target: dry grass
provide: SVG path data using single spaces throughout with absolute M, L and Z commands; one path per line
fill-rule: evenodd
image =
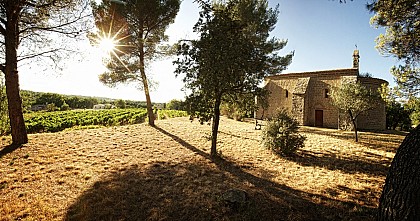
M 378 201 L 387 171 L 396 149 L 403 139 L 403 135 L 364 132 L 360 133 L 361 143 L 353 143 L 351 133 L 333 130 L 304 127 L 302 131 L 308 138 L 304 149 L 300 150 L 296 156 L 284 159 L 263 148 L 260 142 L 260 131 L 256 131 L 252 124 L 238 122 L 222 118 L 218 146 L 223 158 L 213 161 L 208 157 L 210 126 L 191 123 L 185 117 L 158 121 L 156 128 L 141 124 L 137 125 L 30 135 L 30 143 L 6 155 L 4 149 L 0 152 L 0 220 L 284 220 L 373 220 Z M 221 199 L 222 193 L 231 188 L 240 188 L 248 193 L 248 202 L 234 207 L 228 205 Z M 2 138 L 2 146 L 9 142 L 8 138 Z

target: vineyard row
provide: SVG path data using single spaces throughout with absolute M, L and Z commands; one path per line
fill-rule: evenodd
M 32 113 L 25 115 L 26 128 L 28 133 L 57 132 L 69 128 L 77 126 L 88 126 L 92 125 L 107 126 L 113 126 L 135 124 L 146 122 L 147 114 L 146 109 L 111 109 L 107 110 L 90 110 L 47 112 Z M 158 113 L 160 119 L 162 119 L 187 116 L 186 111 L 166 110 L 160 110 Z

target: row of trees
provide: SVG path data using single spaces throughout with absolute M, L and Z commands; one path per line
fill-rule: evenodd
M 146 106 L 145 102 L 141 101 L 134 101 L 118 99 L 117 100 L 107 99 L 92 97 L 87 97 L 67 95 L 63 95 L 54 93 L 35 93 L 36 95 L 32 98 L 32 102 L 29 102 L 31 106 L 33 105 L 37 105 L 54 104 L 55 107 L 62 109 L 61 107 L 65 106 L 69 107 L 66 109 L 91 109 L 94 105 L 99 104 L 112 104 L 119 108 L 145 108 Z M 25 95 L 32 92 L 23 92 L 23 100 L 25 101 L 26 96 Z

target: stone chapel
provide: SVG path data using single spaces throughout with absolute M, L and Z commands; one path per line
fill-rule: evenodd
M 283 108 L 289 111 L 298 121 L 302 125 L 309 126 L 333 128 L 340 128 L 344 125 L 348 124 L 339 112 L 337 108 L 332 105 L 329 95 L 331 88 L 338 87 L 344 84 L 349 84 L 359 82 L 363 85 L 371 89 L 376 90 L 380 88 L 382 84 L 389 84 L 385 80 L 369 77 L 363 77 L 359 75 L 359 51 L 354 49 L 353 58 L 353 68 L 294 73 L 282 74 L 271 76 L 265 78 L 265 87 L 271 92 L 268 100 L 269 106 L 266 110 L 261 109 L 256 112 L 256 119 L 269 118 L 275 114 L 278 108 Z M 385 103 L 382 103 L 374 109 L 360 115 L 357 121 L 357 125 L 358 129 L 378 130 L 386 129 L 386 120 Z

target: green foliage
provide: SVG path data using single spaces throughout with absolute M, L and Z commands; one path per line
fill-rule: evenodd
M 198 40 L 183 41 L 179 43 L 178 58 L 174 63 L 176 67 L 176 76 L 184 75 L 183 80 L 186 88 L 191 91 L 186 100 L 188 113 L 193 117 L 199 118 L 201 122 L 208 121 L 213 117 L 212 148 L 212 155 L 216 153 L 215 147 L 217 139 L 218 121 L 220 113 L 220 105 L 224 100 L 237 102 L 232 97 L 243 95 L 255 96 L 263 93 L 264 89 L 258 88 L 266 76 L 280 73 L 290 64 L 293 52 L 283 57 L 278 53 L 288 42 L 269 36 L 277 22 L 278 8 L 268 8 L 268 0 L 251 0 L 233 1 L 219 1 L 212 5 L 207 1 L 199 1 L 202 9 L 199 20 L 194 27 L 194 31 L 200 36 Z
M 147 106 L 146 102 L 144 101 L 137 101 L 125 100 L 126 104 L 126 108 L 146 108 Z
M 158 112 L 160 120 L 161 119 L 165 119 L 179 117 L 184 117 L 188 116 L 188 113 L 186 111 L 176 110 L 159 110 Z
M 76 126 L 88 126 L 92 125 L 111 126 L 132 124 L 143 123 L 147 115 L 147 114 L 145 109 L 110 109 L 108 110 L 99 110 L 77 111 L 44 112 L 36 112 L 25 115 L 25 122 L 28 133 L 51 132 L 55 132 Z
M 180 0 L 125 0 L 123 4 L 112 1 L 104 1 L 99 5 L 92 3 L 92 7 L 96 25 L 99 29 L 99 33 L 91 33 L 91 38 L 95 44 L 100 43 L 101 39 L 106 38 L 118 39 L 115 50 L 111 52 L 109 57 L 106 62 L 107 71 L 99 76 L 99 80 L 106 85 L 112 87 L 122 83 L 135 83 L 139 89 L 144 90 L 147 106 L 149 125 L 154 125 L 154 116 L 149 91 L 150 80 L 147 76 L 145 70 L 146 65 L 154 59 L 166 54 L 166 50 L 171 47 L 159 47 L 162 41 L 168 40 L 168 36 L 165 35 L 165 31 L 174 20 L 179 10 L 180 4 Z
M 377 48 L 382 54 L 395 56 L 400 60 L 404 62 L 404 64 L 397 67 L 393 67 L 391 71 L 395 78 L 400 88 L 409 95 L 420 92 L 420 71 L 419 67 L 420 55 L 419 50 L 420 52 L 420 5 L 418 0 L 401 0 L 397 1 L 393 0 L 377 0 L 367 6 L 368 8 L 376 14 L 372 17 L 371 22 L 377 27 L 381 26 L 386 28 L 386 34 L 380 34 L 376 40 L 377 44 Z
M 410 97 L 404 108 L 409 110 L 411 114 L 410 113 L 410 118 L 414 127 L 418 126 L 420 123 L 420 98 L 414 97 Z
M 31 107 L 36 103 L 36 100 L 42 93 L 25 90 L 21 90 L 20 93 L 22 100 L 22 106 L 24 113 L 27 112 L 31 111 Z
M 277 22 L 278 8 L 273 9 L 267 8 L 267 2 L 258 0 L 248 0 L 246 1 L 229 1 L 225 4 L 220 4 L 216 7 L 212 7 L 203 3 L 200 19 L 195 26 L 194 31 L 200 35 L 200 39 L 181 43 L 178 53 L 180 57 L 173 63 L 177 65 L 176 75 L 186 74 L 183 79 L 186 88 L 190 89 L 192 92 L 187 98 L 190 114 L 197 115 L 201 119 L 207 121 L 212 117 L 214 106 L 216 99 L 225 99 L 234 100 L 229 98 L 237 95 L 250 94 L 254 96 L 263 92 L 259 87 L 265 76 L 277 74 L 286 68 L 291 62 L 292 54 L 282 57 L 277 54 L 288 42 L 269 37 L 269 33 Z M 204 102 L 197 102 L 199 100 Z
M 84 96 L 64 95 L 52 93 L 34 92 L 33 91 L 21 90 L 22 99 L 23 101 L 23 105 L 25 112 L 29 112 L 31 110 L 31 106 L 38 104 L 42 105 L 54 103 L 55 107 L 61 107 L 56 105 L 62 102 L 68 104 L 70 109 L 92 109 L 94 105 L 101 103 L 114 103 L 119 102 L 123 107 L 123 101 L 126 105 L 126 108 L 146 108 L 146 101 L 119 100 L 115 100 L 106 98 L 88 97 Z
M 267 101 L 267 97 L 269 92 L 268 90 L 262 90 L 257 93 L 258 94 L 257 99 L 252 93 L 242 94 L 237 94 L 225 96 L 221 105 L 221 114 L 230 118 L 237 120 L 241 120 L 244 118 L 249 118 L 253 117 L 255 111 L 256 111 L 260 108 L 266 108 L 268 105 Z M 258 103 L 255 102 L 258 100 Z
M 287 111 L 281 108 L 277 113 L 267 124 L 263 131 L 262 135 L 262 139 L 264 146 L 278 154 L 284 156 L 289 156 L 295 153 L 297 149 L 304 147 L 304 142 L 306 137 L 298 133 L 299 125 L 295 119 L 288 115 Z
M 124 100 L 120 99 L 116 101 L 115 102 L 115 106 L 118 108 L 122 109 L 126 108 L 126 102 Z
M 382 85 L 381 92 L 381 96 L 386 104 L 386 125 L 387 129 L 393 129 L 391 130 L 399 129 L 407 131 L 412 128 L 412 119 L 406 116 L 410 116 L 413 114 L 415 107 L 414 109 L 415 104 L 414 100 L 409 101 L 408 104 L 403 104 L 397 100 L 401 100 L 401 95 L 396 87 L 392 88 L 389 88 L 388 85 Z
M 170 101 L 166 104 L 167 109 L 174 110 L 183 110 L 187 109 L 185 107 L 185 102 L 184 102 L 180 100 L 174 99 Z
M 407 116 L 410 116 L 412 113 L 412 111 L 404 107 L 401 103 L 394 101 L 386 104 L 386 125 L 387 129 L 390 129 L 394 130 L 398 128 L 405 131 L 409 131 L 411 128 L 411 123 L 412 125 L 411 118 Z
M 10 132 L 9 118 L 8 113 L 7 98 L 6 93 L 6 89 L 4 83 L 4 79 L 2 75 L 0 77 L 0 135 L 2 135 L 6 134 Z
M 382 99 L 378 91 L 374 91 L 367 88 L 359 83 L 347 83 L 340 86 L 342 87 L 332 89 L 330 95 L 332 99 L 331 100 L 334 106 L 345 112 L 350 112 L 355 119 L 361 113 L 371 109 L 377 106 Z
M 98 99 L 93 97 L 89 97 L 73 96 L 64 96 L 65 103 L 66 102 L 69 106 L 70 108 L 75 109 L 89 109 L 93 108 L 93 106 L 99 103 Z
M 404 95 L 408 97 L 419 94 L 420 90 L 420 68 L 417 66 L 413 64 L 405 64 L 407 65 L 403 65 L 395 66 L 391 68 L 391 72 L 394 77 L 399 88 Z
M 65 101 L 62 106 L 60 108 L 61 111 L 65 111 L 70 110 L 70 107 Z
M 53 93 L 43 93 L 36 99 L 35 104 L 43 104 L 45 105 L 50 104 L 54 104 L 56 108 L 57 107 L 61 107 L 64 103 L 65 101 L 63 96 L 59 94 Z
M 330 95 L 332 104 L 349 117 L 353 124 L 355 132 L 355 141 L 358 142 L 357 133 L 357 126 L 356 122 L 357 118 L 361 113 L 365 112 L 374 108 L 378 105 L 383 101 L 379 92 L 377 91 L 371 90 L 362 85 L 359 82 L 355 83 L 350 82 L 346 83 L 342 83 L 341 87 L 332 89 Z
M 418 0 L 401 0 L 397 1 L 393 0 L 378 0 L 368 5 L 368 8 L 375 13 L 370 22 L 377 26 L 381 26 L 386 28 L 386 33 L 380 35 L 377 39 L 377 47 L 380 52 L 384 54 L 397 56 L 397 58 L 407 60 L 408 62 L 413 61 L 419 61 L 420 42 L 419 41 L 420 31 L 419 27 L 420 19 L 419 15 L 420 7 Z
M 54 105 L 56 104 L 53 103 L 49 103 L 51 104 L 47 104 L 46 107 L 46 111 L 51 112 L 59 110 L 59 108 Z
M 231 119 L 236 119 L 234 120 L 240 121 L 244 118 L 247 117 L 247 112 L 242 110 L 236 103 L 224 102 L 221 105 L 221 115 L 225 116 Z
M 147 111 L 144 109 L 106 109 L 104 110 L 88 110 L 84 111 L 80 110 L 74 111 L 44 112 L 36 112 L 25 114 L 25 122 L 28 133 L 53 132 L 61 131 L 67 128 L 77 127 L 80 128 L 89 128 L 93 126 L 113 126 L 134 124 L 143 123 L 147 116 Z M 161 110 L 157 113 L 161 114 L 161 119 L 180 117 L 188 116 L 186 111 L 168 110 Z

